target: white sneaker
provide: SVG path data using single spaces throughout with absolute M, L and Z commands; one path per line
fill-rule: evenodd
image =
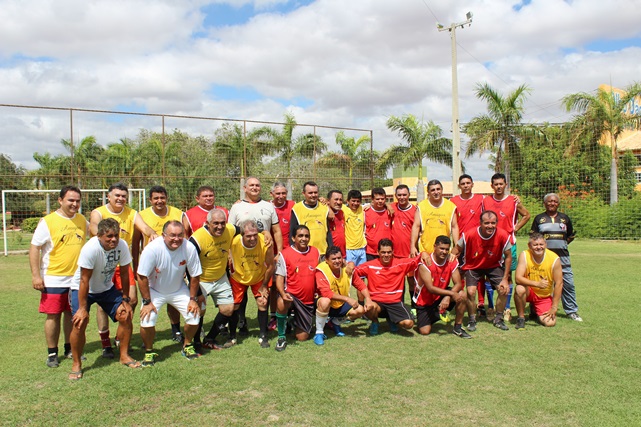
M 568 318 L 575 321 L 580 322 L 584 321 L 583 320 L 578 314 L 577 312 L 573 313 L 568 314 Z

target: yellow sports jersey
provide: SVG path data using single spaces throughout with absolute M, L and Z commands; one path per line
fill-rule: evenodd
M 532 256 L 530 250 L 524 251 L 526 262 L 526 269 L 525 276 L 529 279 L 537 282 L 545 278 L 548 280 L 549 286 L 544 289 L 531 287 L 532 291 L 539 297 L 548 297 L 552 295 L 554 287 L 553 270 L 554 263 L 560 258 L 555 253 L 548 249 L 546 249 L 544 255 L 543 261 L 539 264 L 536 263 Z
M 440 235 L 444 235 L 450 237 L 452 219 L 455 213 L 456 205 L 447 199 L 443 199 L 440 207 L 433 207 L 427 198 L 418 204 L 418 208 L 420 212 L 422 234 L 419 243 L 419 250 L 432 254 L 434 245 L 436 238 Z
M 203 282 L 214 282 L 221 278 L 225 273 L 228 262 L 228 256 L 236 230 L 232 224 L 227 223 L 223 234 L 219 237 L 213 236 L 206 227 L 198 228 L 191 237 L 197 244 L 200 251 L 199 255 L 202 268 L 202 273 L 200 279 Z
M 161 236 L 163 228 L 166 222 L 173 220 L 178 221 L 182 223 L 183 211 L 171 206 L 167 206 L 167 214 L 164 216 L 159 216 L 155 214 L 152 207 L 143 210 L 139 213 L 145 223 L 155 231 L 158 236 Z M 146 246 L 148 242 L 148 237 L 143 234 L 144 240 L 143 246 Z
M 364 212 L 362 206 L 360 206 L 355 213 L 350 208 L 343 204 L 342 209 L 344 213 L 345 221 L 345 231 L 346 249 L 352 250 L 357 249 L 361 249 L 366 246 L 365 229 L 365 221 Z
M 52 249 L 48 254 L 48 262 L 46 266 L 45 274 L 53 276 L 73 276 L 78 268 L 77 263 L 81 249 L 86 241 L 87 221 L 85 217 L 81 214 L 76 213 L 73 218 L 66 218 L 54 212 L 48 215 L 43 218 L 49 231 L 51 238 Z
M 257 245 L 253 248 L 246 248 L 243 244 L 241 235 L 237 235 L 232 241 L 231 248 L 231 260 L 232 258 L 231 278 L 240 284 L 248 286 L 258 283 L 263 280 L 267 269 L 265 263 L 267 248 L 263 235 L 259 232 Z
M 121 213 L 115 214 L 108 209 L 107 204 L 94 209 L 100 213 L 101 219 L 114 218 L 120 225 L 120 238 L 126 242 L 131 250 L 134 230 L 134 222 L 137 211 L 127 206 L 124 207 Z
M 351 283 L 351 277 L 344 273 L 344 269 L 341 268 L 340 278 L 335 276 L 327 262 L 322 262 L 317 266 L 317 270 L 320 270 L 324 274 L 328 281 L 332 292 L 344 296 L 349 296 L 349 294 Z M 343 306 L 344 302 L 332 300 L 330 307 L 333 308 L 339 308 Z
M 304 225 L 308 227 L 310 231 L 310 240 L 309 245 L 313 246 L 319 250 L 319 253 L 324 254 L 327 248 L 327 232 L 328 234 L 327 217 L 329 212 L 329 208 L 321 203 L 317 203 L 316 207 L 312 209 L 304 205 L 303 202 L 297 202 L 292 209 L 292 212 L 296 215 L 299 225 Z

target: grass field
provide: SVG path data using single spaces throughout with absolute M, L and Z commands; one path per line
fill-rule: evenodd
M 65 359 L 57 369 L 47 368 L 42 315 L 37 314 L 38 294 L 31 289 L 27 256 L 19 255 L 0 258 L 0 355 L 0 419 L 3 425 L 90 425 L 142 426 L 147 425 L 283 425 L 406 426 L 435 425 L 616 426 L 641 425 L 641 394 L 639 390 L 641 342 L 638 336 L 640 285 L 634 266 L 641 261 L 641 243 L 578 241 L 571 245 L 578 299 L 584 323 L 575 323 L 561 315 L 555 328 L 545 329 L 528 320 L 526 330 L 501 332 L 487 323 L 480 323 L 473 340 L 462 340 L 446 332 L 450 330 L 440 325 L 429 338 L 413 333 L 391 334 L 383 321 L 379 337 L 366 336 L 366 322 L 359 321 L 346 327 L 347 337 L 334 339 L 332 332 L 322 348 L 311 342 L 290 345 L 284 353 L 274 352 L 275 336 L 270 350 L 261 349 L 257 342 L 254 305 L 248 310 L 254 334 L 232 349 L 210 353 L 192 362 L 180 357 L 179 346 L 170 340 L 170 327 L 165 313 L 161 316 L 156 344 L 162 359 L 154 368 L 131 370 L 101 358 L 94 318 L 90 321 L 84 376 L 81 381 L 71 382 L 66 378 L 72 363 Z M 134 357 L 142 359 L 138 326 L 134 326 Z M 213 317 L 211 311 L 207 317 L 208 326 Z

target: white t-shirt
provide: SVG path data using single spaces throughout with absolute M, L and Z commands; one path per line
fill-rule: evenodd
M 94 236 L 84 245 L 80 253 L 78 264 L 78 269 L 73 278 L 71 288 L 73 290 L 79 290 L 81 275 L 81 268 L 89 269 L 93 270 L 92 275 L 89 281 L 89 293 L 96 294 L 104 292 L 110 289 L 113 285 L 113 278 L 117 265 L 123 266 L 131 264 L 132 258 L 127 243 L 122 239 L 120 239 L 117 246 L 112 250 L 106 251 L 99 242 L 98 237 Z
M 184 239 L 181 246 L 177 249 L 173 251 L 167 247 L 162 237 L 159 237 L 150 242 L 141 253 L 137 273 L 148 278 L 150 287 L 162 294 L 169 294 L 178 291 L 183 284 L 183 279 L 185 272 L 189 272 L 190 276 L 194 277 L 202 275 L 202 270 L 197 250 L 193 244 Z
M 232 206 L 229 212 L 229 218 L 228 222 L 239 227 L 243 221 L 251 219 L 257 222 L 259 232 L 270 231 L 272 226 L 272 225 L 280 223 L 274 207 L 272 203 L 261 199 L 260 201 L 255 203 L 244 200 Z

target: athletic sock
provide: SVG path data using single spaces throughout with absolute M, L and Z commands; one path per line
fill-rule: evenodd
M 201 341 L 201 337 L 203 324 L 204 323 L 204 319 L 201 315 L 198 328 L 193 338 L 193 342 L 198 343 L 202 342 Z
M 101 340 L 102 349 L 111 347 L 110 337 L 109 334 L 110 334 L 109 330 L 105 330 L 107 331 L 99 331 L 99 335 Z
M 486 281 L 485 288 L 486 286 L 487 296 L 487 307 L 493 309 L 494 309 L 494 290 L 491 285 L 487 282 Z
M 64 343 L 64 353 L 65 355 L 71 352 L 71 344 L 69 343 Z
M 58 348 L 56 347 L 52 348 L 48 348 L 48 356 L 57 355 L 58 353 Z
M 287 315 L 285 314 L 276 313 L 277 326 L 278 336 L 280 338 L 284 338 L 286 337 L 286 333 Z
M 508 292 L 506 304 L 505 309 L 509 309 L 511 308 L 510 303 L 512 295 L 513 287 L 513 286 L 511 283 L 509 286 L 509 292 Z
M 229 322 L 230 317 L 222 315 L 219 311 L 214 320 L 214 322 L 211 329 L 206 338 L 209 340 L 215 340 L 220 332 L 220 326 L 225 324 Z
M 455 324 L 454 326 L 454 330 L 461 330 L 462 328 L 462 324 Z
M 239 322 L 244 322 L 246 328 L 247 323 L 246 316 L 246 309 L 248 301 L 248 296 L 246 291 L 243 298 L 243 299 L 239 306 L 238 312 L 239 316 Z
M 497 311 L 496 316 L 494 320 L 494 323 L 496 323 L 500 321 L 503 321 L 503 316 L 504 318 L 503 312 L 499 313 Z
M 268 313 L 265 309 L 265 311 L 261 311 L 259 310 L 257 315 L 258 319 L 260 335 L 262 336 L 266 336 L 267 335 L 268 325 Z
M 321 312 L 321 311 L 317 309 L 316 312 L 316 334 L 323 334 L 324 332 L 324 327 L 327 322 L 327 320 L 329 312 Z
M 476 315 L 470 315 L 469 318 L 469 322 L 476 322 Z
M 239 321 L 239 315 L 238 310 L 234 310 L 232 314 L 229 318 L 229 337 L 230 339 L 234 339 L 236 338 L 237 328 Z
M 176 323 L 171 323 L 171 326 L 172 332 L 174 335 L 181 332 L 180 329 L 180 322 Z

